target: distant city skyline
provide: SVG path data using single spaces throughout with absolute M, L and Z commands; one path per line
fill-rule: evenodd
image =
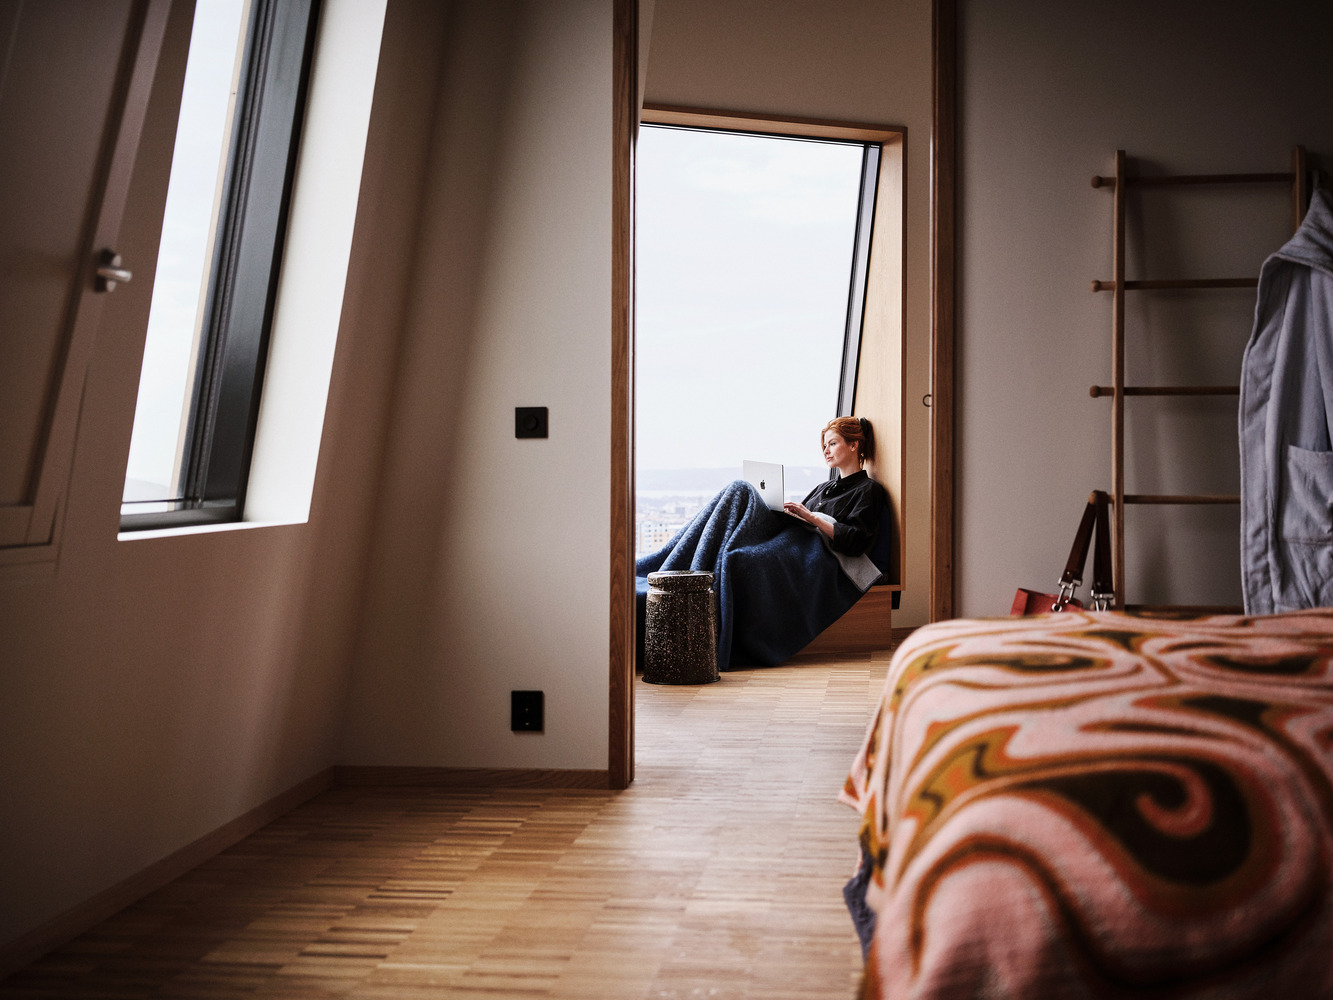
M 635 503 L 635 551 L 637 557 L 657 550 L 694 517 L 702 506 L 723 487 L 740 476 L 740 469 L 724 467 L 710 469 L 638 470 Z M 786 466 L 785 492 L 788 499 L 802 499 L 813 488 L 827 479 L 828 471 L 824 466 Z
M 823 467 L 817 433 L 836 411 L 862 156 L 860 145 L 644 126 L 637 146 L 637 210 L 636 466 L 645 470 L 739 468 L 743 459 L 777 462 L 792 466 Z

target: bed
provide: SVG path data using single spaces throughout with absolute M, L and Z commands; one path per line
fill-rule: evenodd
M 1230 616 L 1169 620 L 1106 612 L 938 623 L 912 633 L 891 662 L 881 702 L 841 796 L 861 814 L 862 883 L 875 926 L 867 936 L 863 996 L 893 998 L 1046 997 L 1299 998 L 1333 996 L 1333 609 L 1255 618 Z

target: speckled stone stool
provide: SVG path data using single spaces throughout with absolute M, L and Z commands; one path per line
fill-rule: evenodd
M 659 571 L 648 574 L 643 681 L 648 683 L 667 684 L 703 684 L 718 681 L 720 676 L 717 666 L 715 604 L 712 588 L 713 573 L 701 571 Z

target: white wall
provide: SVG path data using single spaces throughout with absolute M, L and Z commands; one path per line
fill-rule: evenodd
M 470 1 L 455 3 L 449 24 L 430 165 L 381 492 L 377 501 L 374 558 L 365 599 L 342 752 L 346 764 L 604 769 L 607 765 L 609 548 L 612 32 L 611 0 Z M 509 691 L 540 688 L 546 692 L 546 733 L 509 732 Z M 515 440 L 514 406 L 549 406 L 550 439 Z
M 289 213 L 244 510 L 245 521 L 302 521 L 308 519 L 342 307 L 377 70 L 386 0 L 334 0 L 319 9 L 318 38 L 310 73 L 314 82 L 307 97 Z
M 53 573 L 5 571 L 0 584 L 0 946 L 28 932 L 335 764 L 378 460 L 385 425 L 405 271 L 423 157 L 419 132 L 431 105 L 414 104 L 413 88 L 433 71 L 406 58 L 430 36 L 395 13 L 386 32 L 391 58 L 382 63 L 313 501 L 308 524 L 118 542 L 118 518 L 178 104 L 190 26 L 190 5 L 174 8 L 118 247 L 137 276 L 108 299 L 86 386 L 58 568 Z
M 1111 196 L 1090 186 L 1091 175 L 1112 173 L 1115 149 L 1125 148 L 1143 173 L 1264 172 L 1286 170 L 1294 142 L 1333 164 L 1333 60 L 1327 58 L 1333 8 L 1320 0 L 1300 2 L 1071 4 L 1060 0 L 1016 0 L 1002 4 L 963 1 L 960 12 L 958 450 L 958 613 L 972 615 L 1003 614 L 1017 585 L 1049 588 L 1060 574 L 1087 492 L 1110 484 L 1110 403 L 1088 397 L 1089 385 L 1110 383 L 1110 295 L 1090 292 L 1090 280 L 1111 277 Z M 1129 278 L 1252 276 L 1289 233 L 1285 189 L 1213 190 L 1138 198 L 1129 211 Z M 1234 384 L 1252 320 L 1254 292 L 1129 293 L 1127 367 L 1129 384 Z M 1130 508 L 1126 514 L 1129 601 L 1240 604 L 1237 508 Z M 1203 401 L 1129 400 L 1127 486 L 1130 492 L 1238 492 L 1234 398 Z
M 148 283 L 116 292 L 120 329 L 100 337 L 89 378 L 58 573 L 0 577 L 1 942 L 42 922 L 333 763 L 604 769 L 607 747 L 612 2 L 608 0 L 391 0 L 310 523 L 182 538 L 116 542 L 116 512 L 133 414 Z M 1158 170 L 1281 170 L 1292 141 L 1333 158 L 1333 63 L 1323 55 L 1331 16 L 1322 3 L 1270 6 L 1121 4 L 1116 19 L 1088 5 L 1016 0 L 962 4 L 958 583 L 963 613 L 1002 613 L 1015 585 L 1050 583 L 1087 490 L 1106 481 L 1107 403 L 1087 398 L 1087 385 L 1107 380 L 1109 300 L 1086 291 L 1089 279 L 1109 275 L 1109 198 L 1087 185 L 1121 145 Z M 928 390 L 930 3 L 656 0 L 646 96 L 648 101 L 907 126 L 908 588 L 897 625 L 925 620 L 927 567 L 927 411 L 914 404 Z M 1165 271 L 1202 252 L 1210 266 L 1251 270 L 1282 235 L 1268 203 L 1240 205 L 1246 237 L 1209 227 L 1210 203 L 1179 209 L 1146 252 Z M 1216 413 L 1179 447 L 1154 419 L 1136 423 L 1142 487 L 1224 489 L 1225 472 L 1203 456 L 1232 418 Z M 151 115 L 126 229 L 127 259 L 153 260 L 175 121 L 168 93 Z M 1201 324 L 1174 301 L 1134 306 L 1164 337 L 1143 377 L 1222 379 L 1226 356 L 1202 345 Z M 508 691 L 531 687 L 547 690 L 547 733 L 508 732 Z M 1184 539 L 1206 580 L 1223 580 L 1232 543 L 1225 524 Z M 551 439 L 515 441 L 513 406 L 550 406 Z M 1242 318 L 1212 307 L 1234 352 L 1248 328 L 1248 306 L 1230 301 Z M 179 25 L 162 84 L 181 79 L 184 37 Z M 1143 566 L 1161 549 L 1160 534 L 1130 550 Z
M 799 0 L 656 0 L 652 18 L 646 93 L 648 103 L 906 127 L 906 418 L 905 493 L 901 511 L 906 523 L 906 571 L 901 611 L 894 615 L 894 626 L 919 625 L 929 618 L 929 412 L 920 402 L 929 389 L 930 328 L 929 187 L 931 112 L 931 5 L 929 0 L 842 0 L 836 4 Z M 897 429 L 877 428 L 886 439 Z

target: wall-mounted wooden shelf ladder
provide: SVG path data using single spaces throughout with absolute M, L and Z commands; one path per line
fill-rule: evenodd
M 1115 608 L 1149 611 L 1241 612 L 1239 607 L 1166 606 L 1127 605 L 1125 601 L 1125 547 L 1124 510 L 1129 504 L 1176 505 L 1239 504 L 1239 495 L 1167 494 L 1126 494 L 1124 486 L 1125 399 L 1137 396 L 1206 396 L 1239 395 L 1239 386 L 1131 386 L 1125 384 L 1125 293 L 1142 290 L 1256 288 L 1258 278 L 1210 278 L 1167 280 L 1127 280 L 1125 273 L 1126 194 L 1129 188 L 1248 184 L 1283 184 L 1291 186 L 1292 231 L 1299 226 L 1309 201 L 1309 177 L 1305 148 L 1297 145 L 1292 151 L 1290 171 L 1275 173 L 1133 176 L 1126 171 L 1126 151 L 1116 151 L 1114 177 L 1093 176 L 1091 186 L 1110 190 L 1113 196 L 1113 278 L 1092 281 L 1093 292 L 1113 292 L 1112 323 L 1112 386 L 1091 386 L 1091 397 L 1111 397 L 1112 425 L 1112 535 Z

